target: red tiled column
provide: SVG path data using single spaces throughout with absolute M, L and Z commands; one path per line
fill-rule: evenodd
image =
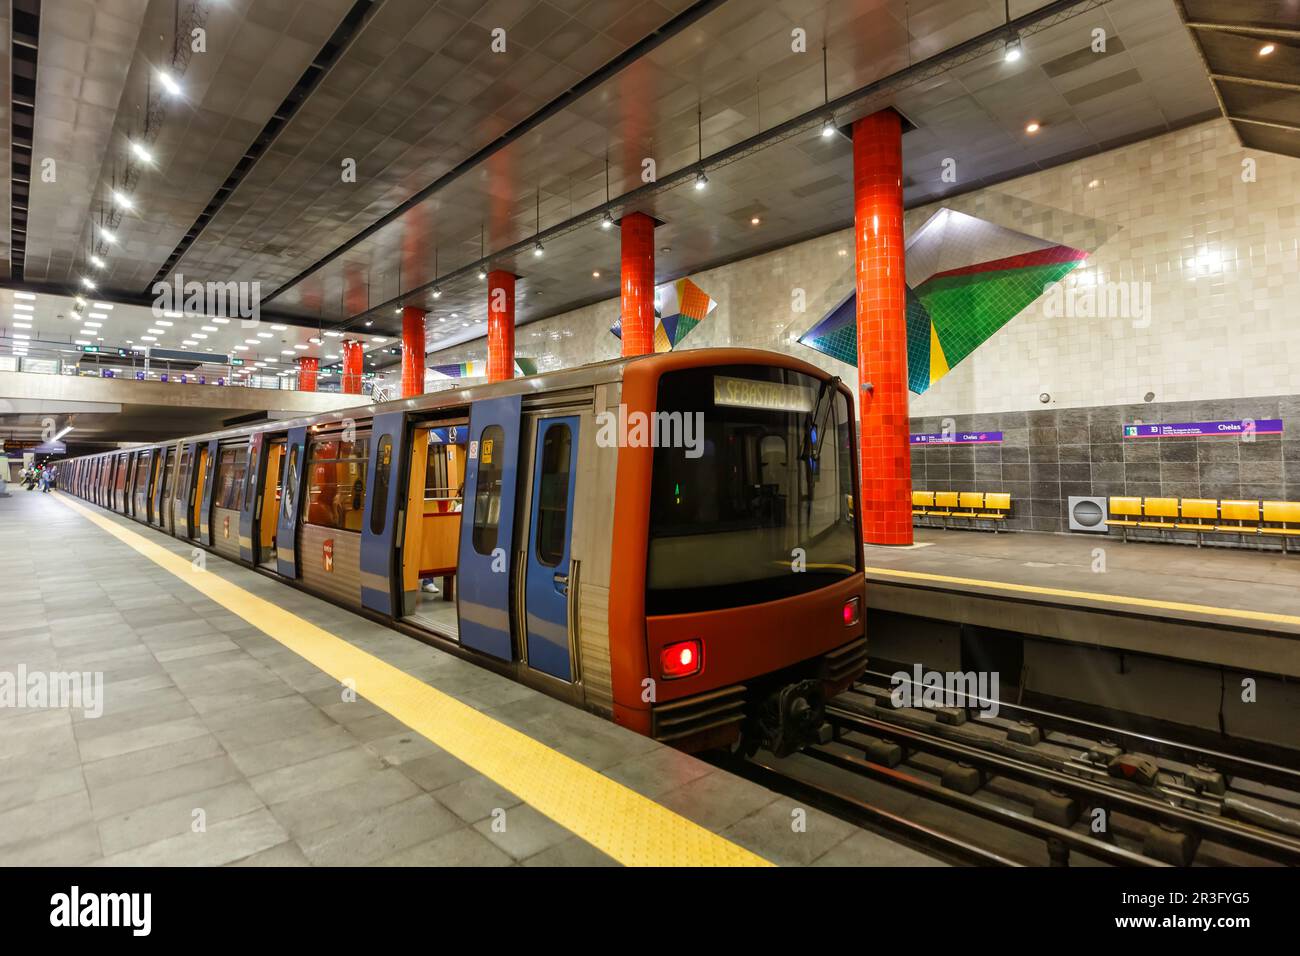
M 363 367 L 363 348 L 362 343 L 356 340 L 346 340 L 342 342 L 343 366 L 341 387 L 343 393 L 352 394 L 360 394 L 361 390 Z
M 420 309 L 412 307 L 404 307 L 402 311 L 402 365 L 401 396 L 405 398 L 423 394 L 424 388 L 425 356 L 425 328 L 424 321 L 426 313 Z
M 655 256 L 653 231 L 656 222 L 650 217 L 638 211 L 624 215 L 621 221 L 621 311 L 622 355 L 626 357 L 653 353 L 655 324 L 654 301 L 654 276 Z
M 319 366 L 319 359 L 315 357 L 301 357 L 296 360 L 299 369 L 298 390 L 313 392 L 317 391 L 317 381 Z
M 515 289 L 515 275 L 501 270 L 493 270 L 488 275 L 488 381 L 493 382 L 511 379 L 514 375 Z
M 853 123 L 856 300 L 861 434 L 863 540 L 870 544 L 911 545 L 913 538 L 910 496 L 911 484 L 907 375 L 901 133 L 900 116 L 887 109 Z

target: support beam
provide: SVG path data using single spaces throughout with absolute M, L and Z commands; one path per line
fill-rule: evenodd
M 488 381 L 493 382 L 511 379 L 514 375 L 515 289 L 516 277 L 511 273 L 501 270 L 493 270 L 488 275 Z
M 654 341 L 655 317 L 654 307 L 655 273 L 654 220 L 643 213 L 633 211 L 621 219 L 621 333 L 622 355 L 626 357 L 654 353 Z
M 343 366 L 341 385 L 342 392 L 349 394 L 359 394 L 361 390 L 362 376 L 364 364 L 363 347 L 361 342 L 356 340 L 344 340 L 342 344 Z
M 414 307 L 404 307 L 402 311 L 402 360 L 401 397 L 405 398 L 424 394 L 425 359 L 425 311 Z
M 861 431 L 861 510 L 865 543 L 908 546 L 913 543 L 907 375 L 905 275 L 902 178 L 901 117 L 892 110 L 884 110 L 855 121 L 853 128 L 856 305 Z

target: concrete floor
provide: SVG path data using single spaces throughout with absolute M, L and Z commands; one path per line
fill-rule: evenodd
M 0 504 L 0 670 L 92 671 L 104 675 L 104 713 L 90 718 L 78 710 L 0 707 L 0 865 L 125 865 L 603 865 L 615 861 L 367 701 L 344 701 L 337 681 L 53 498 L 20 490 Z M 773 862 L 797 865 L 924 865 L 934 862 L 919 853 L 810 809 L 805 832 L 792 832 L 792 801 L 244 568 L 208 554 L 207 570 L 265 598 Z M 191 548 L 126 519 L 114 519 L 188 559 Z M 509 824 L 497 833 L 491 821 L 503 809 Z

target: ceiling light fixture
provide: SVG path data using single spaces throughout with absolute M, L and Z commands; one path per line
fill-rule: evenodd
M 90 255 L 89 260 L 90 264 L 95 268 L 100 269 L 104 268 L 106 264 L 103 259 L 95 255 Z
M 533 253 L 534 257 L 541 257 L 544 253 L 544 248 L 541 242 L 539 241 L 534 244 Z
M 442 292 L 439 288 L 435 286 L 432 291 L 431 296 L 435 300 L 441 298 Z
M 1037 133 L 1041 128 L 1040 122 L 1032 121 L 1025 127 L 1027 133 L 1032 134 Z
M 171 96 L 179 96 L 182 91 L 178 82 L 166 70 L 158 69 L 156 72 L 156 77 L 166 93 Z
M 708 184 L 708 179 L 704 172 L 702 171 L 697 174 L 694 183 L 694 188 L 697 190 L 702 190 L 706 188 Z
M 601 221 L 601 228 L 607 230 L 611 228 L 614 224 L 614 219 L 611 212 L 607 210 L 604 214 Z
M 84 276 L 80 278 L 84 287 L 91 290 L 95 289 L 96 285 L 94 281 L 88 277 Z
M 116 204 L 128 210 L 134 209 L 134 203 L 132 199 L 121 191 L 114 189 L 111 194 Z
M 1275 49 L 1275 45 L 1271 43 L 1267 43 L 1260 48 L 1257 55 L 1263 56 L 1267 56 L 1273 53 Z
M 18 299 L 31 300 L 35 300 L 37 295 L 25 292 L 15 292 L 14 297 Z
M 131 151 L 136 158 L 146 163 L 152 163 L 153 159 L 152 154 L 145 146 L 133 140 L 130 144 Z
M 1014 36 L 1007 41 L 1004 50 L 1004 61 L 1008 63 L 1014 63 L 1020 60 L 1022 56 L 1022 51 L 1021 42 L 1018 36 Z
M 101 226 L 99 231 L 102 238 L 110 244 L 116 244 L 117 238 L 113 232 Z

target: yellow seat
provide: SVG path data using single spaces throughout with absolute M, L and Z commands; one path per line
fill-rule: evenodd
M 1213 530 L 1213 523 L 1218 519 L 1218 499 L 1185 499 L 1181 499 L 1180 514 L 1181 520 L 1174 526 L 1179 530 L 1199 531 Z M 1210 524 L 1204 524 L 1208 520 Z
M 1145 529 L 1167 529 L 1173 527 L 1173 524 L 1163 519 L 1178 517 L 1178 499 L 1170 497 L 1152 497 L 1144 499 L 1143 512 L 1144 517 L 1161 519 L 1156 521 L 1147 520 L 1138 522 L 1138 526 Z
M 1259 527 L 1259 533 L 1267 535 L 1281 537 L 1283 550 L 1287 550 L 1287 537 L 1300 537 L 1300 502 L 1265 501 L 1262 506 L 1263 521 L 1275 526 Z
M 934 509 L 927 511 L 928 515 L 948 517 L 954 509 L 958 506 L 958 494 L 955 492 L 941 492 L 934 492 Z
M 1138 522 L 1136 518 L 1142 515 L 1142 499 L 1138 497 L 1115 496 L 1109 499 L 1109 511 L 1112 516 L 1117 515 L 1124 516 L 1119 518 L 1109 517 L 1106 521 L 1107 526 L 1116 526 L 1124 528 L 1137 526 Z
M 1237 521 L 1237 525 L 1230 525 L 1222 524 L 1215 527 L 1215 531 L 1223 533 L 1242 534 L 1255 533 L 1259 530 L 1260 514 L 1260 502 L 1247 500 L 1222 500 L 1220 504 L 1220 516 L 1223 521 Z
M 959 492 L 958 497 L 958 506 L 961 510 L 953 512 L 952 517 L 969 518 L 976 518 L 979 511 L 983 508 L 984 494 L 979 492 Z
M 923 515 L 927 513 L 927 509 L 933 506 L 934 500 L 934 492 L 912 491 L 912 511 L 913 515 Z
M 1011 497 L 1009 493 L 985 493 L 984 507 L 990 510 L 980 514 L 978 518 L 993 520 L 1004 520 L 1011 508 Z

